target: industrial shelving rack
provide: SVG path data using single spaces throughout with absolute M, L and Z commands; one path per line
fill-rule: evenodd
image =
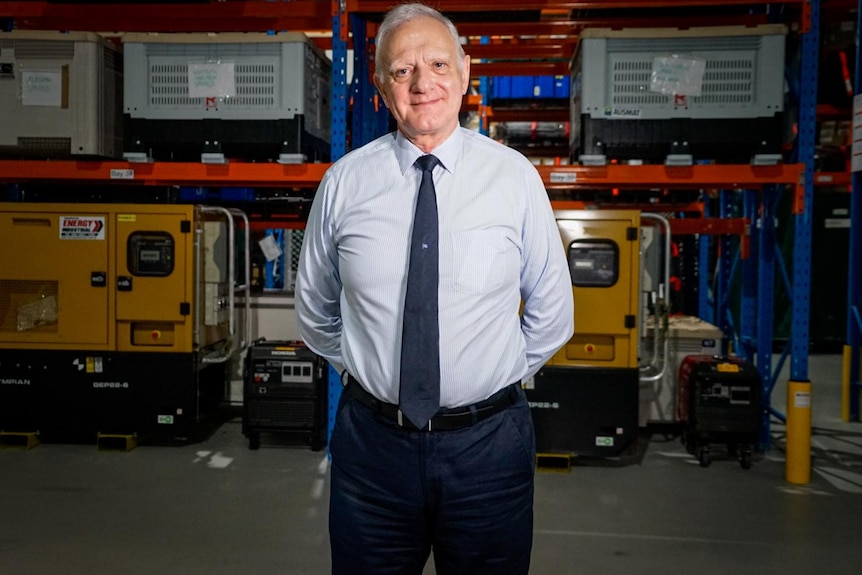
M 502 11 L 499 0 L 435 0 L 434 7 L 454 16 L 462 34 L 474 39 L 500 36 L 525 40 L 510 42 L 471 42 L 466 50 L 477 60 L 471 67 L 474 76 L 565 75 L 578 32 L 586 26 L 663 26 L 736 24 L 751 25 L 775 20 L 787 22 L 803 39 L 799 69 L 797 163 L 777 166 L 699 165 L 683 168 L 656 166 L 541 166 L 540 171 L 549 191 L 591 187 L 685 190 L 720 189 L 718 213 L 706 213 L 704 218 L 674 220 L 674 233 L 700 233 L 700 253 L 705 260 L 709 235 L 721 242 L 718 287 L 712 304 L 701 295 L 702 314 L 712 314 L 723 328 L 737 331 L 738 351 L 755 360 L 764 382 L 764 397 L 768 399 L 783 361 L 790 356 L 790 379 L 808 381 L 809 320 L 811 243 L 811 211 L 816 183 L 851 183 L 847 174 L 815 174 L 813 160 L 815 139 L 820 0 L 782 0 L 767 2 L 744 0 L 608 0 L 601 1 L 523 0 L 504 8 L 516 18 L 498 18 Z M 279 2 L 227 0 L 222 2 L 128 3 L 0 2 L 0 27 L 10 28 L 114 32 L 199 31 L 306 31 L 323 47 L 332 50 L 332 159 L 336 159 L 348 151 L 348 134 L 356 147 L 386 130 L 386 113 L 374 96 L 369 67 L 377 21 L 394 0 L 298 0 Z M 208 165 L 177 163 L 132 164 L 116 161 L 0 161 L 0 182 L 87 183 L 153 185 L 233 185 L 304 188 L 315 187 L 328 164 L 286 166 L 271 164 Z M 776 266 L 793 300 L 790 343 L 773 370 L 773 302 Z M 792 195 L 794 235 L 792 276 L 776 255 L 775 208 L 778 198 L 788 190 Z M 862 245 L 862 201 L 853 193 L 850 302 L 859 301 L 858 269 Z M 732 247 L 736 247 L 742 281 L 740 316 L 735 325 L 729 316 L 726 291 L 736 267 Z M 854 351 L 859 349 L 861 319 L 855 304 L 848 311 L 848 344 Z M 560 118 L 558 110 L 533 110 L 533 118 L 523 118 L 518 111 L 493 110 L 496 120 Z M 769 416 L 784 417 L 772 406 L 764 416 L 762 443 L 769 445 Z M 347 85 L 348 48 L 355 50 L 353 85 Z M 487 113 L 487 101 L 465 99 L 465 108 Z M 698 8 L 740 8 L 736 13 L 698 14 Z M 859 360 L 852 360 L 851 380 L 858 383 Z M 858 405 L 858 385 L 850 385 Z M 858 175 L 852 176 L 853 187 L 859 189 Z

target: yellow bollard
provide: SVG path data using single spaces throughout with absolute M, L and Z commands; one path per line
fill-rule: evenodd
M 811 432 L 812 408 L 811 381 L 788 381 L 787 388 L 786 443 L 786 479 L 789 483 L 800 484 L 806 484 L 810 482 L 811 472 Z

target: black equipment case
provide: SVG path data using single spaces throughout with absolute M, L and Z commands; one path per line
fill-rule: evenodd
M 327 366 L 324 359 L 311 351 L 300 341 L 263 341 L 257 342 L 248 349 L 244 369 L 243 420 L 242 429 L 249 442 L 249 449 L 259 449 L 261 433 L 292 432 L 304 435 L 315 452 L 321 449 L 326 445 L 327 427 Z
M 758 442 L 762 423 L 761 380 L 759 373 L 754 365 L 740 358 L 705 355 L 689 355 L 684 358 L 679 369 L 677 409 L 679 421 L 685 425 L 682 440 L 689 453 L 697 456 L 701 466 L 706 467 L 711 463 L 710 444 L 719 443 L 727 445 L 729 455 L 736 455 L 743 469 L 750 469 L 753 449 Z

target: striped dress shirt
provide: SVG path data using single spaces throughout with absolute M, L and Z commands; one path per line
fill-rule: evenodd
M 505 385 L 531 377 L 573 334 L 573 306 L 571 282 L 564 250 L 543 182 L 534 167 L 522 154 L 477 133 L 459 127 L 445 142 L 431 152 L 441 161 L 434 171 L 439 217 L 439 316 L 442 407 L 455 407 L 483 400 Z M 398 404 L 401 332 L 413 214 L 422 172 L 413 163 L 424 153 L 395 131 L 345 155 L 328 169 L 319 185 L 308 219 L 296 277 L 296 309 L 302 338 L 312 350 L 326 358 L 340 373 L 346 370 L 379 400 Z

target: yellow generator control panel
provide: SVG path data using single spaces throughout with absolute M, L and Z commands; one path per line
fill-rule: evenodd
M 575 332 L 572 338 L 546 365 L 574 365 L 604 367 L 635 368 L 638 364 L 638 335 L 637 324 L 639 304 L 640 274 L 639 243 L 640 212 L 631 210 L 557 210 L 555 214 L 569 265 L 575 308 Z

